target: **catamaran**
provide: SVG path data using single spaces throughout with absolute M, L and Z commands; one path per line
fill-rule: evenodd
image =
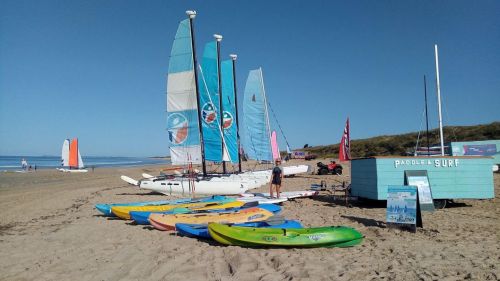
M 268 109 L 268 104 L 264 84 L 262 69 L 258 68 L 249 72 L 245 87 L 243 104 L 245 137 L 244 142 L 246 151 L 249 159 L 255 160 L 259 162 L 269 163 L 280 158 L 276 133 L 271 133 Z M 296 165 L 292 166 L 283 166 L 283 175 L 288 176 L 303 173 L 307 173 L 311 167 L 307 165 Z M 271 174 L 271 170 L 267 170 L 268 173 Z
M 196 69 L 197 64 L 194 40 L 193 21 L 196 15 L 195 11 L 187 11 L 188 18 L 180 22 L 173 44 L 169 65 L 167 87 L 167 127 L 170 143 L 171 164 L 189 166 L 195 164 L 201 164 L 203 170 L 202 174 L 165 177 L 151 177 L 142 179 L 136 182 L 128 177 L 121 177 L 130 183 L 138 185 L 142 188 L 166 194 L 180 193 L 185 194 L 218 194 L 223 195 L 243 193 L 249 189 L 257 187 L 269 181 L 267 172 L 227 174 L 225 167 L 226 162 L 239 163 L 238 146 L 233 143 L 236 135 L 232 130 L 236 130 L 237 122 L 233 122 L 232 117 L 231 105 L 225 105 L 227 100 L 236 107 L 234 99 L 234 62 L 236 56 L 231 57 L 232 61 L 220 63 L 220 44 L 222 36 L 214 35 L 215 41 L 207 44 L 204 51 L 202 64 L 199 73 Z M 224 174 L 207 174 L 205 161 L 223 162 L 224 168 Z
M 86 172 L 89 170 L 84 169 L 84 164 L 79 150 L 78 143 L 78 139 L 74 138 L 71 142 L 69 139 L 64 140 L 62 147 L 61 168 L 56 169 L 63 172 Z

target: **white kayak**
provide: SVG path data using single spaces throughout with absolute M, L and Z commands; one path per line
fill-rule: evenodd
M 289 200 L 286 198 L 280 197 L 282 198 L 274 198 L 258 196 L 253 196 L 251 197 L 240 197 L 235 200 L 246 203 L 253 202 L 258 202 L 258 204 L 278 204 Z
M 283 168 L 283 172 L 284 176 L 288 176 L 303 173 L 308 173 L 311 169 L 309 165 L 297 165 L 293 166 L 284 166 Z
M 310 197 L 318 194 L 318 191 L 306 190 L 302 190 L 304 191 L 294 191 L 280 192 L 280 198 L 292 199 L 297 198 Z M 249 198 L 256 197 L 267 197 L 267 199 L 270 195 L 270 193 L 242 193 L 244 194 L 240 194 L 240 196 Z

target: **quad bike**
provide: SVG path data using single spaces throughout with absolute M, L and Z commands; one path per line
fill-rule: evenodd
M 343 168 L 339 163 L 338 165 L 335 161 L 331 161 L 330 164 L 327 165 L 322 163 L 323 162 L 318 162 L 317 165 L 318 169 L 317 174 L 320 175 L 328 175 L 326 174 L 341 175 L 342 173 Z

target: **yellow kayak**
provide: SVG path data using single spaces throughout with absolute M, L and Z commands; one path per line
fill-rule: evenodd
M 256 207 L 250 208 L 237 212 L 225 213 L 214 213 L 192 214 L 158 214 L 152 213 L 149 217 L 150 222 L 156 229 L 163 230 L 175 230 L 175 223 L 196 224 L 207 224 L 211 222 L 224 223 L 239 223 L 261 221 L 266 220 L 273 216 L 273 213 L 267 210 Z
M 130 214 L 131 211 L 154 212 L 163 212 L 171 210 L 178 208 L 187 208 L 193 210 L 210 210 L 231 208 L 235 208 L 244 205 L 244 202 L 236 201 L 231 202 L 202 202 L 182 204 L 168 205 L 144 206 L 113 206 L 111 209 L 112 213 L 116 215 L 117 217 L 128 220 L 131 219 Z

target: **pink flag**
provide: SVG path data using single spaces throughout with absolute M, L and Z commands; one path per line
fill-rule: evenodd
M 350 152 L 350 141 L 349 122 L 349 118 L 347 118 L 346 124 L 339 148 L 339 161 L 347 161 L 351 159 Z
M 273 160 L 280 159 L 280 154 L 278 145 L 277 140 L 277 136 L 275 131 L 273 131 L 271 135 L 271 144 L 272 148 Z

